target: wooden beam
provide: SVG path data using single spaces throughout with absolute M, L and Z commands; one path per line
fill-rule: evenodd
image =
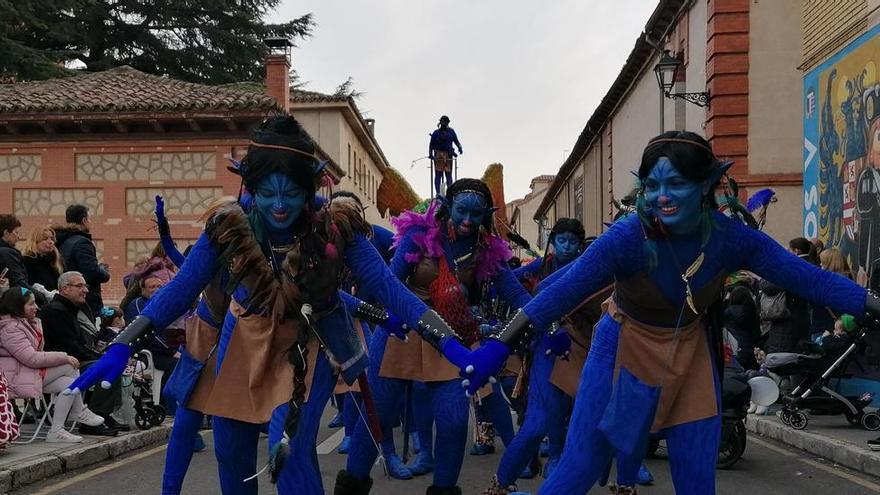
M 15 135 L 19 134 L 19 127 L 16 125 L 12 123 L 7 122 L 3 122 L 3 124 L 9 134 L 11 134 Z
M 237 126 L 235 122 L 232 118 L 227 117 L 223 119 L 223 120 L 226 125 L 227 129 L 232 132 L 236 131 L 237 130 Z
M 45 133 L 49 134 L 53 134 L 55 133 L 55 129 L 54 125 L 48 122 L 44 121 L 43 121 L 39 123 Z
M 75 123 L 78 127 L 81 132 L 84 133 L 90 133 L 92 132 L 92 128 L 91 124 L 81 120 L 77 121 L 75 121 Z
M 150 123 L 154 131 L 158 133 L 163 133 L 165 132 L 165 128 L 163 124 L 157 119 L 149 119 L 149 123 Z
M 201 132 L 201 128 L 197 121 L 195 119 L 187 118 L 186 122 L 191 130 L 195 132 Z
M 128 126 L 124 123 L 117 119 L 110 121 L 119 133 L 128 133 Z

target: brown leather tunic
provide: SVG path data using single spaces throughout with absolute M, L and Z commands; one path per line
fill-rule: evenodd
M 603 304 L 611 296 L 614 286 L 611 285 L 587 298 L 573 311 L 569 314 L 565 328 L 572 340 L 571 351 L 567 361 L 557 357 L 550 378 L 550 382 L 571 397 L 575 397 L 580 382 L 580 378 L 590 347 L 593 329 L 603 313 Z
M 394 378 L 427 382 L 452 380 L 459 377 L 459 370 L 442 356 L 435 348 L 420 338 L 411 335 L 406 342 L 394 337 L 388 337 L 379 375 L 388 378 Z M 416 266 L 414 271 L 407 279 L 406 284 L 412 292 L 430 306 L 430 285 L 437 277 L 439 273 L 438 259 L 425 257 Z M 475 265 L 471 262 L 459 266 L 455 274 L 460 283 L 466 287 L 472 287 L 475 280 Z
M 677 321 L 682 308 L 672 306 L 646 274 L 640 274 L 616 285 L 614 297 L 607 302 L 606 310 L 620 325 L 616 368 L 625 368 L 641 381 L 649 385 L 662 387 L 651 431 L 656 432 L 669 427 L 718 415 L 712 353 L 709 347 L 706 328 L 702 317 L 708 308 L 720 295 L 726 273 L 719 273 L 712 281 L 694 295 L 694 302 L 700 314 L 694 314 L 688 307 L 684 308 L 681 325 L 678 329 L 651 325 L 641 322 L 638 316 L 655 321 Z

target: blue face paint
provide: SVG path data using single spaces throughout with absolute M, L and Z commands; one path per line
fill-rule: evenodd
M 459 194 L 453 198 L 450 210 L 450 214 L 453 225 L 458 235 L 466 237 L 476 234 L 486 215 L 488 214 L 486 200 L 482 195 L 468 192 Z
M 253 195 L 255 206 L 268 226 L 275 230 L 284 230 L 290 228 L 301 215 L 306 201 L 306 191 L 298 185 L 289 177 L 281 173 L 277 172 L 267 176 L 260 181 Z
M 691 180 L 681 175 L 669 159 L 661 156 L 657 161 L 647 176 L 643 181 L 647 206 L 671 233 L 681 235 L 695 231 L 700 224 L 703 197 L 707 189 L 703 183 Z
M 568 232 L 562 232 L 554 235 L 553 243 L 555 254 L 555 259 L 563 264 L 570 262 L 578 256 L 581 244 L 580 240 L 575 234 Z

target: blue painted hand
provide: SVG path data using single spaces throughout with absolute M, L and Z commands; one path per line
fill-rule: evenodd
M 506 362 L 510 352 L 509 348 L 499 340 L 489 338 L 480 348 L 467 354 L 461 364 L 454 363 L 462 370 L 462 385 L 468 396 L 473 396 L 483 386 L 488 382 L 492 383 L 496 382 L 494 376 L 498 374 Z
M 546 355 L 550 355 L 562 357 L 563 359 L 567 359 L 570 353 L 572 341 L 567 332 L 561 329 L 559 329 L 553 332 L 547 332 L 542 336 L 543 346 L 546 350 Z
M 389 333 L 404 341 L 407 341 L 407 334 L 410 329 L 407 324 L 395 315 L 389 314 L 388 318 L 382 325 Z
M 121 376 L 132 353 L 132 348 L 125 344 L 117 343 L 109 346 L 105 354 L 96 362 L 92 365 L 64 391 L 64 395 L 71 394 L 77 394 L 89 389 L 94 385 L 100 382 L 101 387 L 106 389 L 110 387 L 113 382 Z

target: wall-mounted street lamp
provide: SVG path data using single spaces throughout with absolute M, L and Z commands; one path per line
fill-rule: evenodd
M 710 96 L 708 92 L 681 93 L 671 93 L 675 82 L 675 76 L 682 63 L 678 58 L 672 56 L 668 50 L 664 50 L 662 55 L 654 70 L 660 89 L 667 98 L 674 99 L 682 99 L 701 107 L 707 107 L 709 104 Z

